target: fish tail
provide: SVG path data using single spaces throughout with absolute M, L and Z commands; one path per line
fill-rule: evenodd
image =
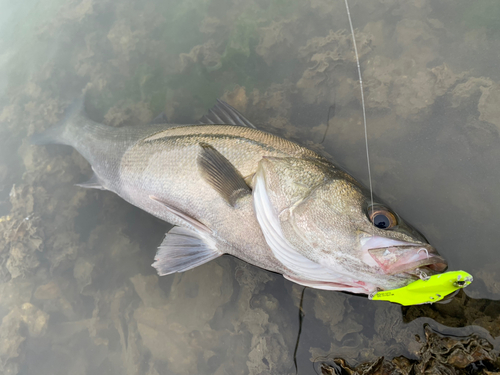
M 64 139 L 63 134 L 65 126 L 56 126 L 58 127 L 53 127 L 47 130 L 42 133 L 32 135 L 29 139 L 30 144 L 35 145 L 60 144 L 68 144 L 68 142 Z
M 60 144 L 73 146 L 74 140 L 74 134 L 77 130 L 75 124 L 78 121 L 74 121 L 79 118 L 86 117 L 84 105 L 85 103 L 85 99 L 83 95 L 82 97 L 74 101 L 66 111 L 63 119 L 55 126 L 41 133 L 32 135 L 29 139 L 30 143 L 34 145 Z

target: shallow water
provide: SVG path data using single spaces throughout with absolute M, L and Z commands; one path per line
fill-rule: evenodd
M 133 207 L 108 192 L 84 190 L 73 185 L 91 174 L 88 164 L 75 152 L 62 146 L 32 147 L 26 141 L 27 136 L 54 125 L 62 118 L 63 110 L 86 88 L 90 118 L 114 126 L 147 123 L 163 110 L 172 122 L 195 123 L 221 96 L 261 128 L 318 149 L 367 185 L 367 174 L 357 72 L 343 1 L 309 0 L 236 1 L 216 0 L 118 2 L 103 0 L 1 2 L 0 25 L 0 268 L 0 372 L 7 374 L 295 374 L 293 359 L 298 330 L 301 286 L 227 256 L 185 273 L 159 278 L 150 266 L 157 246 L 170 226 Z M 312 362 L 339 357 L 354 365 L 383 356 L 418 359 L 422 343 L 415 340 L 415 333 L 424 338 L 424 323 L 443 333 L 466 337 L 474 332 L 499 348 L 500 324 L 500 263 L 496 238 L 500 224 L 500 172 L 499 99 L 500 7 L 492 0 L 467 1 L 383 0 L 366 2 L 350 0 L 365 88 L 374 192 L 422 232 L 448 261 L 451 270 L 463 269 L 474 275 L 474 283 L 447 305 L 402 307 L 347 294 L 305 289 L 302 328 L 296 359 L 300 375 L 319 371 Z M 328 129 L 326 125 L 329 108 L 333 103 Z

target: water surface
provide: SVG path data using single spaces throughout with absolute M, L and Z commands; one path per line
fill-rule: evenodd
M 172 122 L 194 123 L 222 96 L 261 128 L 318 149 L 363 182 L 368 183 L 357 72 L 344 2 L 320 0 L 272 0 L 112 1 L 106 0 L 32 1 L 2 2 L 0 20 L 0 305 L 1 328 L 0 369 L 4 374 L 295 374 L 293 359 L 297 338 L 301 287 L 233 258 L 223 257 L 186 273 L 159 278 L 150 266 L 159 243 L 170 226 L 131 206 L 109 192 L 86 190 L 73 186 L 90 175 L 90 168 L 79 154 L 63 146 L 31 147 L 25 138 L 59 122 L 66 107 L 86 89 L 88 114 L 93 120 L 116 126 L 146 124 L 163 111 Z M 372 174 L 375 193 L 419 229 L 449 262 L 450 270 L 465 270 L 474 275 L 475 282 L 449 304 L 405 308 L 352 295 L 307 289 L 304 294 L 302 331 L 296 357 L 300 374 L 314 373 L 313 360 L 341 357 L 353 365 L 383 356 L 390 358 L 402 355 L 416 360 L 422 344 L 415 340 L 415 333 L 424 338 L 424 322 L 443 332 L 465 336 L 474 332 L 498 346 L 500 331 L 500 264 L 497 241 L 500 206 L 500 119 L 499 100 L 500 6 L 493 0 L 466 1 L 384 0 L 367 2 L 351 0 L 351 7 L 365 89 Z

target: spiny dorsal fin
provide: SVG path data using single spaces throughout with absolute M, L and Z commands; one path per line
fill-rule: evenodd
M 168 118 L 164 112 L 162 112 L 157 116 L 149 123 L 150 125 L 155 124 L 168 124 L 169 122 Z
M 197 160 L 203 178 L 233 207 L 238 199 L 245 195 L 250 194 L 251 190 L 240 173 L 226 158 L 210 145 L 205 143 L 200 143 L 201 151 Z
M 152 265 L 157 271 L 160 276 L 166 275 L 177 272 L 183 272 L 203 264 L 222 255 L 215 247 L 215 241 L 208 237 L 204 239 L 200 234 L 195 231 L 181 227 L 173 227 L 167 234 L 161 245 L 159 247 L 155 257 L 155 261 Z
M 217 99 L 217 102 L 200 121 L 201 124 L 221 124 L 234 125 L 248 127 L 256 129 L 256 127 L 239 112 L 234 108 L 227 103 L 221 100 Z

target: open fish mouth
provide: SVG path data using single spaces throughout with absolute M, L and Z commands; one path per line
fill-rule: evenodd
M 428 244 L 423 243 L 417 244 L 400 241 L 379 237 L 373 237 L 364 241 L 362 248 L 366 260 L 374 266 L 373 262 L 379 267 L 384 274 L 391 275 L 402 274 L 406 273 L 418 277 L 423 272 L 429 275 L 444 272 L 448 266 L 446 260 L 438 254 L 435 248 Z

